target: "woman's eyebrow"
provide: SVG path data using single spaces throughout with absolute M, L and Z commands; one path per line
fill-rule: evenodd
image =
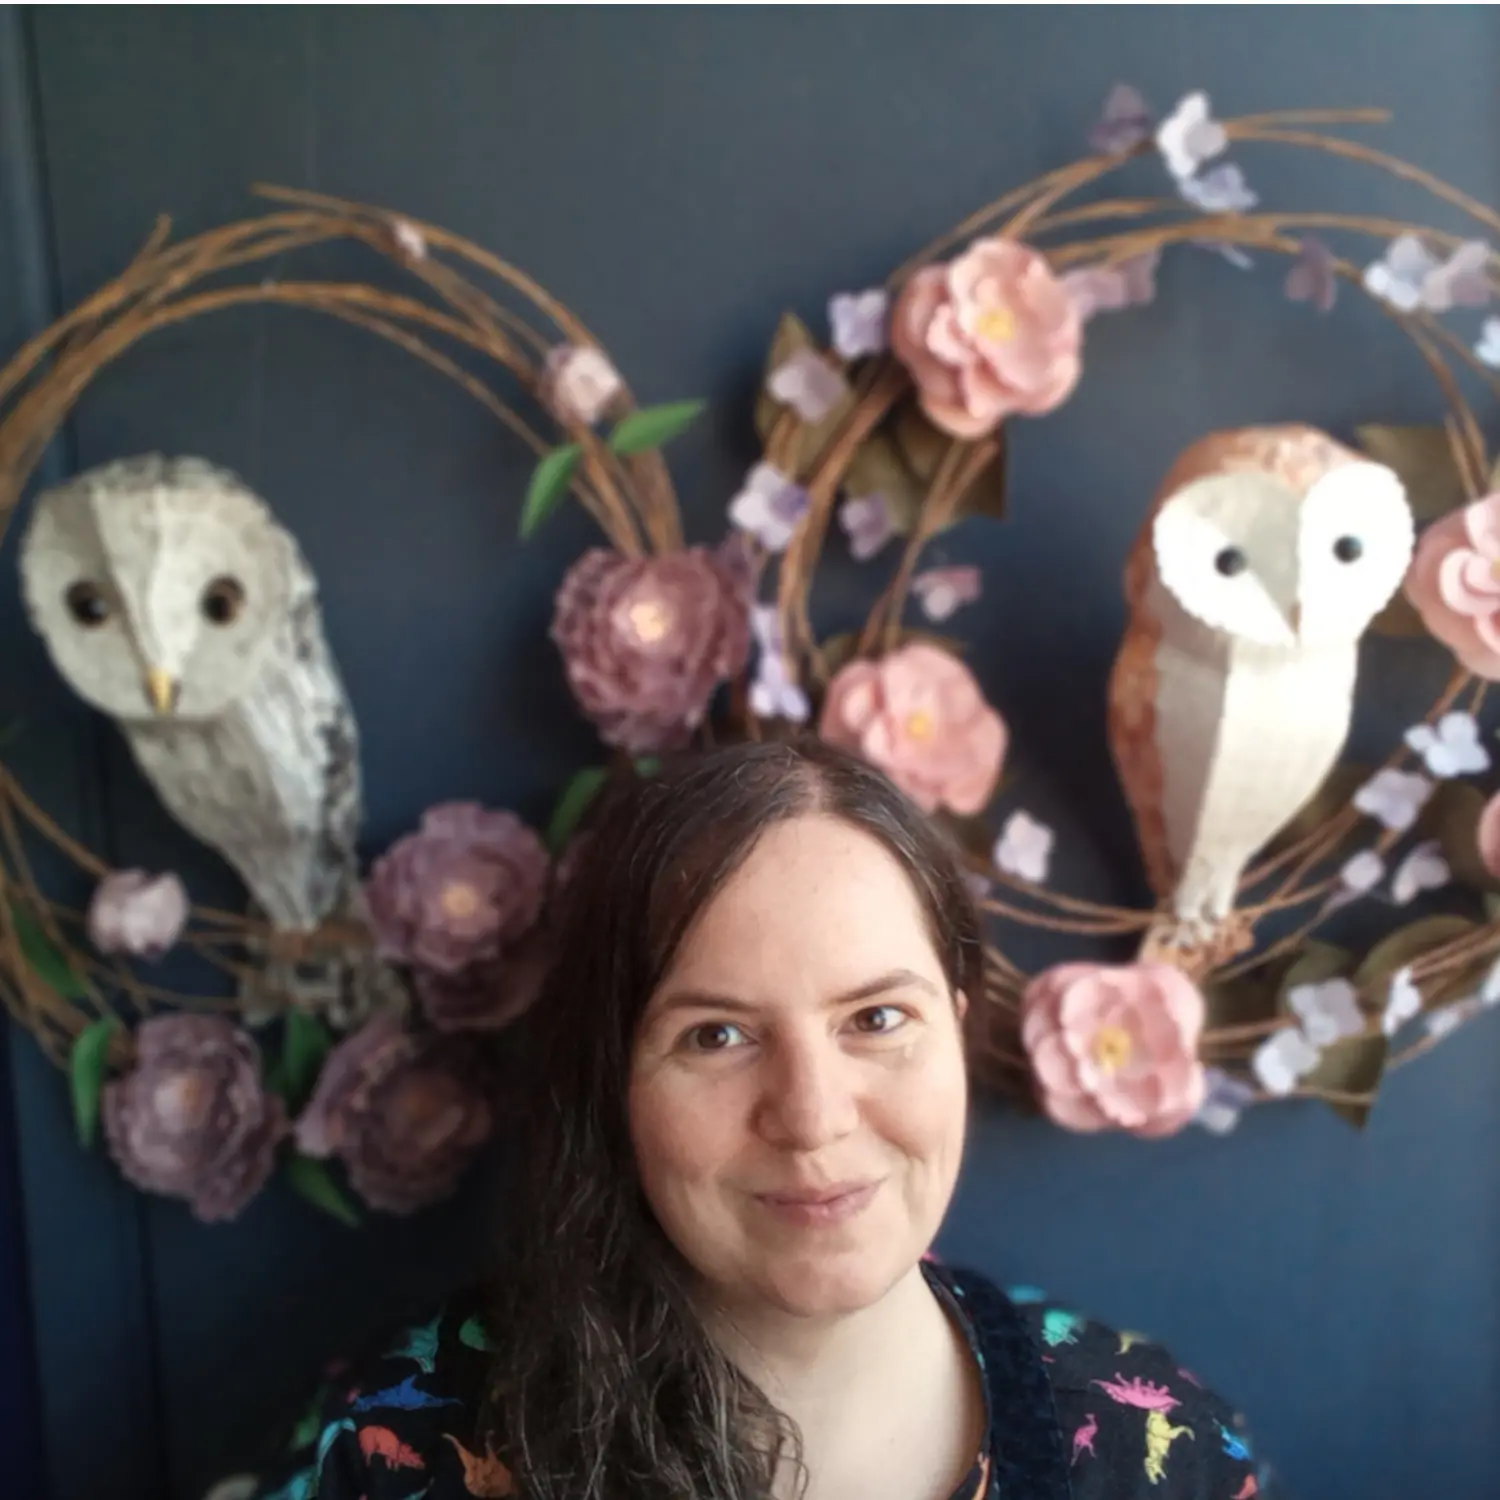
M 934 995 L 938 994 L 937 988 L 928 980 L 907 969 L 894 969 L 826 1001 L 827 1008 L 838 1008 L 900 989 L 917 988 Z M 657 1007 L 659 1015 L 687 1009 L 713 1010 L 736 1014 L 750 1014 L 761 1008 L 753 1003 L 731 995 L 693 989 L 671 991 Z

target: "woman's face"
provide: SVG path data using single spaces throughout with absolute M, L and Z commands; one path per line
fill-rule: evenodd
M 898 862 L 870 835 L 827 816 L 811 815 L 774 825 L 698 918 L 645 1012 L 634 1050 L 629 1103 L 633 1143 L 646 1196 L 662 1228 L 718 1300 L 815 1316 L 852 1311 L 877 1301 L 912 1268 L 935 1237 L 953 1192 L 964 1144 L 967 1092 L 960 1028 L 963 1000 L 951 994 L 913 887 Z

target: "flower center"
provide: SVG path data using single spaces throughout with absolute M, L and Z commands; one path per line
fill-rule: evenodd
M 1133 1045 L 1130 1035 L 1124 1028 L 1114 1025 L 1107 1025 L 1100 1028 L 1094 1039 L 1094 1051 L 1096 1063 L 1104 1072 L 1112 1074 L 1119 1071 L 1130 1061 L 1133 1051 Z
M 671 614 L 660 600 L 642 600 L 630 606 L 626 613 L 632 628 L 642 642 L 652 644 L 663 638 L 670 628 Z
M 1490 568 L 1489 568 L 1491 579 L 1500 583 L 1500 557 L 1490 562 Z
M 912 740 L 927 741 L 933 737 L 936 727 L 932 714 L 926 710 L 916 710 L 909 715 L 905 722 L 906 733 Z
M 210 1090 L 207 1081 L 196 1070 L 173 1075 L 161 1083 L 154 1092 L 154 1103 L 158 1118 L 165 1127 L 175 1133 L 184 1133 L 199 1127 L 207 1114 L 210 1103 Z
M 480 906 L 480 896 L 471 883 L 463 881 L 452 881 L 444 887 L 440 900 L 441 907 L 445 915 L 456 920 L 461 920 L 473 916 Z
M 1016 335 L 1016 320 L 1013 313 L 1006 307 L 992 307 L 979 314 L 976 324 L 976 331 L 980 337 L 990 342 L 999 343 L 1007 342 Z

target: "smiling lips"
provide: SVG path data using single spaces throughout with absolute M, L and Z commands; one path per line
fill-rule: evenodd
M 827 1227 L 846 1223 L 865 1209 L 876 1194 L 880 1185 L 878 1181 L 839 1183 L 820 1189 L 756 1195 L 756 1201 L 764 1205 L 785 1222 L 802 1227 Z

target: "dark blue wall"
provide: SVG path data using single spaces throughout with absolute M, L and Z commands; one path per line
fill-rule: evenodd
M 1128 78 L 1160 105 L 1203 85 L 1227 114 L 1298 106 L 1384 104 L 1397 118 L 1376 140 L 1500 203 L 1500 13 L 1491 8 L 313 9 L 10 10 L 0 31 L 1 78 L 31 74 L 36 114 L 6 109 L 0 319 L 5 345 L 119 268 L 163 209 L 188 233 L 252 209 L 245 187 L 262 178 L 385 203 L 458 229 L 529 269 L 595 327 L 645 401 L 707 394 L 713 416 L 673 452 L 692 532 L 709 538 L 753 449 L 748 409 L 767 338 L 784 306 L 817 321 L 830 291 L 866 285 L 988 197 L 1074 155 L 1108 87 Z M 1003 1277 L 1038 1283 L 1121 1325 L 1149 1330 L 1245 1405 L 1300 1500 L 1493 1497 L 1498 1471 L 1500 1034 L 1490 1020 L 1394 1080 L 1364 1135 L 1313 1106 L 1266 1111 L 1224 1143 L 1194 1131 L 1165 1144 L 1083 1140 L 985 1108 L 943 1250 Z M 540 819 L 564 776 L 593 753 L 544 638 L 551 589 L 590 532 L 580 516 L 562 516 L 524 553 L 513 540 L 525 469 L 515 448 L 468 399 L 355 330 L 261 309 L 163 336 L 101 379 L 80 407 L 63 459 L 85 465 L 146 448 L 199 452 L 245 472 L 305 542 L 364 732 L 373 849 L 440 797 L 478 797 Z M 186 1498 L 239 1455 L 327 1354 L 416 1305 L 477 1253 L 478 1194 L 425 1219 L 353 1236 L 273 1192 L 232 1228 L 201 1230 L 177 1206 L 136 1197 L 71 1142 L 63 1084 L 20 1037 L 10 1058 L 53 1500 Z M 1121 624 L 1119 563 L 1155 483 L 1179 448 L 1214 425 L 1303 416 L 1345 434 L 1356 420 L 1427 419 L 1438 409 L 1416 357 L 1350 298 L 1324 324 L 1280 302 L 1278 267 L 1240 275 L 1211 254 L 1170 262 L 1154 308 L 1098 326 L 1080 395 L 1052 420 L 1016 429 L 1012 520 L 944 543 L 988 564 L 987 598 L 963 618 L 988 688 L 1015 725 L 1024 799 L 1058 822 L 1076 889 L 1131 898 L 1138 880 L 1101 733 L 1104 680 Z M 20 770 L 64 822 L 130 863 L 176 864 L 216 894 L 223 874 L 179 835 L 130 772 L 117 740 L 58 691 L 17 613 L 11 549 L 0 549 L 0 714 L 25 709 Z M 1237 156 L 1271 203 L 1428 214 L 1421 198 L 1363 169 L 1246 151 Z M 1403 715 L 1416 709 L 1428 657 L 1390 658 Z

